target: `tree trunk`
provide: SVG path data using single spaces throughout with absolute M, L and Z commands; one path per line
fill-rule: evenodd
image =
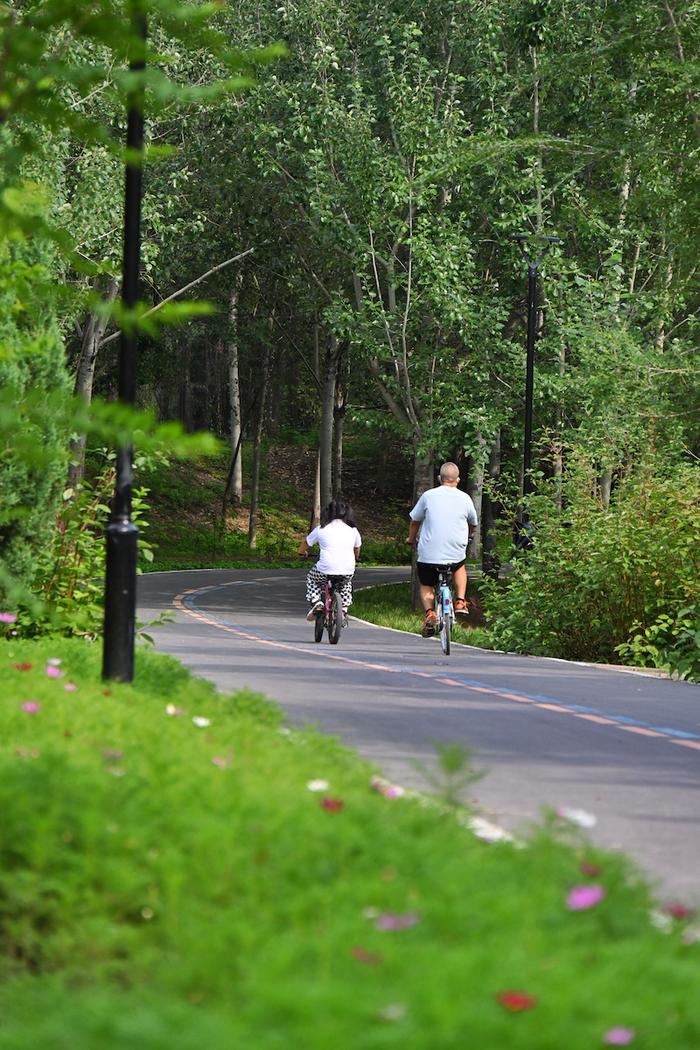
M 555 501 L 557 512 L 560 516 L 562 508 L 563 455 L 564 411 L 562 404 L 559 400 L 556 405 L 556 415 L 555 419 L 556 425 L 553 454 L 553 475 L 555 479 Z M 559 374 L 561 380 L 564 376 L 566 368 L 566 344 L 562 341 L 559 350 Z
M 250 511 L 248 535 L 249 548 L 255 549 L 257 544 L 257 526 L 259 495 L 259 484 L 261 449 L 261 444 L 266 401 L 269 379 L 269 346 L 265 351 L 263 361 L 258 412 L 254 437 L 251 484 Z
M 192 432 L 192 414 L 191 369 L 191 342 L 188 340 L 182 350 L 181 358 L 182 362 L 181 381 L 179 395 L 179 407 L 178 411 L 179 419 L 185 431 L 189 433 Z
M 311 511 L 309 527 L 309 533 L 320 522 L 321 504 L 320 466 L 320 450 L 316 457 L 316 464 L 315 479 L 313 503 Z
M 500 563 L 496 550 L 497 546 L 495 532 L 496 510 L 491 488 L 499 479 L 501 467 L 501 448 L 500 431 L 496 434 L 490 453 L 487 466 L 487 471 L 490 484 L 483 489 L 482 494 L 481 528 L 482 548 L 482 569 L 484 573 L 494 579 L 498 578 Z
M 333 442 L 333 472 L 334 492 L 336 496 L 342 492 L 344 422 L 347 406 L 348 382 L 348 360 L 347 347 L 345 343 L 341 349 L 336 374 L 336 379 L 333 417 L 334 421 Z
M 471 459 L 472 464 L 466 487 L 468 493 L 473 501 L 479 522 L 472 532 L 469 545 L 472 558 L 478 562 L 481 558 L 482 514 L 482 505 L 484 474 L 485 444 L 481 434 L 477 434 L 478 446 L 476 453 Z
M 606 509 L 608 508 L 610 502 L 612 478 L 612 470 L 608 468 L 603 471 L 599 479 L 600 498 L 602 507 Z
M 229 308 L 228 317 L 229 327 L 228 350 L 228 368 L 230 419 L 230 439 L 232 451 L 236 448 L 241 432 L 241 414 L 239 360 L 238 306 L 243 280 L 243 274 L 240 270 L 236 275 L 229 299 Z M 242 498 L 242 456 L 237 456 L 231 486 L 231 499 L 234 506 L 240 505 Z
M 434 486 L 434 460 L 432 452 L 425 454 L 419 454 L 416 448 L 419 440 L 417 434 L 414 438 L 414 504 L 423 493 Z M 417 557 L 416 549 L 414 546 L 412 556 L 411 597 L 413 610 L 423 609 L 420 600 L 419 584 L 416 567 Z
M 91 403 L 98 350 L 109 318 L 104 315 L 93 312 L 90 316 L 84 330 L 76 375 L 74 393 L 87 404 Z M 86 436 L 82 434 L 76 437 L 71 446 L 68 486 L 74 489 L 82 482 L 84 475 Z M 105 303 L 113 303 L 119 286 L 116 277 L 111 277 L 105 297 Z
M 338 343 L 336 336 L 331 334 L 324 358 L 321 385 L 321 415 L 319 435 L 321 502 L 322 507 L 326 507 L 333 497 L 333 437 L 334 409 L 339 360 L 343 350 L 343 345 Z

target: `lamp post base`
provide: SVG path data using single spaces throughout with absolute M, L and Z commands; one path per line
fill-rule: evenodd
M 109 523 L 106 530 L 107 551 L 105 601 L 103 661 L 102 679 L 131 682 L 134 675 L 134 655 L 138 527 L 128 520 L 120 519 Z

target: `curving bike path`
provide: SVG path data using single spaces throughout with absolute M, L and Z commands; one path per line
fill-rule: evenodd
M 305 621 L 304 570 L 199 570 L 146 574 L 139 579 L 139 615 L 143 620 L 166 609 L 175 611 L 175 621 L 154 630 L 157 647 L 179 658 L 189 668 L 227 692 L 245 686 L 265 693 L 284 708 L 293 724 L 312 723 L 359 751 L 391 778 L 409 787 L 426 787 L 414 763 L 433 763 L 436 742 L 458 742 L 475 750 L 475 764 L 488 772 L 470 791 L 486 815 L 512 832 L 540 818 L 543 807 L 584 809 L 598 817 L 591 837 L 604 846 L 626 850 L 658 885 L 660 893 L 700 903 L 700 686 L 601 667 L 454 646 L 449 659 L 443 656 L 438 642 L 352 620 L 337 646 L 313 643 L 312 625 Z M 406 569 L 359 569 L 355 587 L 406 579 Z

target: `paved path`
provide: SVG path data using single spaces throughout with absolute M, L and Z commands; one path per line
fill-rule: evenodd
M 593 837 L 605 846 L 627 850 L 659 885 L 661 893 L 700 903 L 700 686 L 601 668 L 454 646 L 451 657 L 445 659 L 437 642 L 352 621 L 337 647 L 313 643 L 311 625 L 304 620 L 303 570 L 200 570 L 147 575 L 140 578 L 140 616 L 176 607 L 176 621 L 156 630 L 157 647 L 180 658 L 191 669 L 226 691 L 246 686 L 263 692 L 283 705 L 292 723 L 313 723 L 357 749 L 393 779 L 408 786 L 425 786 L 413 763 L 433 760 L 436 742 L 459 742 L 476 749 L 476 764 L 488 773 L 471 791 L 486 815 L 512 831 L 539 818 L 543 806 L 580 808 L 598 815 Z M 403 569 L 360 569 L 356 586 L 405 578 Z

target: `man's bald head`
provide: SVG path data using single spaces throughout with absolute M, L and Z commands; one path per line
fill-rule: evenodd
M 455 463 L 451 462 L 446 462 L 441 467 L 439 473 L 441 484 L 456 485 L 459 481 L 459 469 Z

